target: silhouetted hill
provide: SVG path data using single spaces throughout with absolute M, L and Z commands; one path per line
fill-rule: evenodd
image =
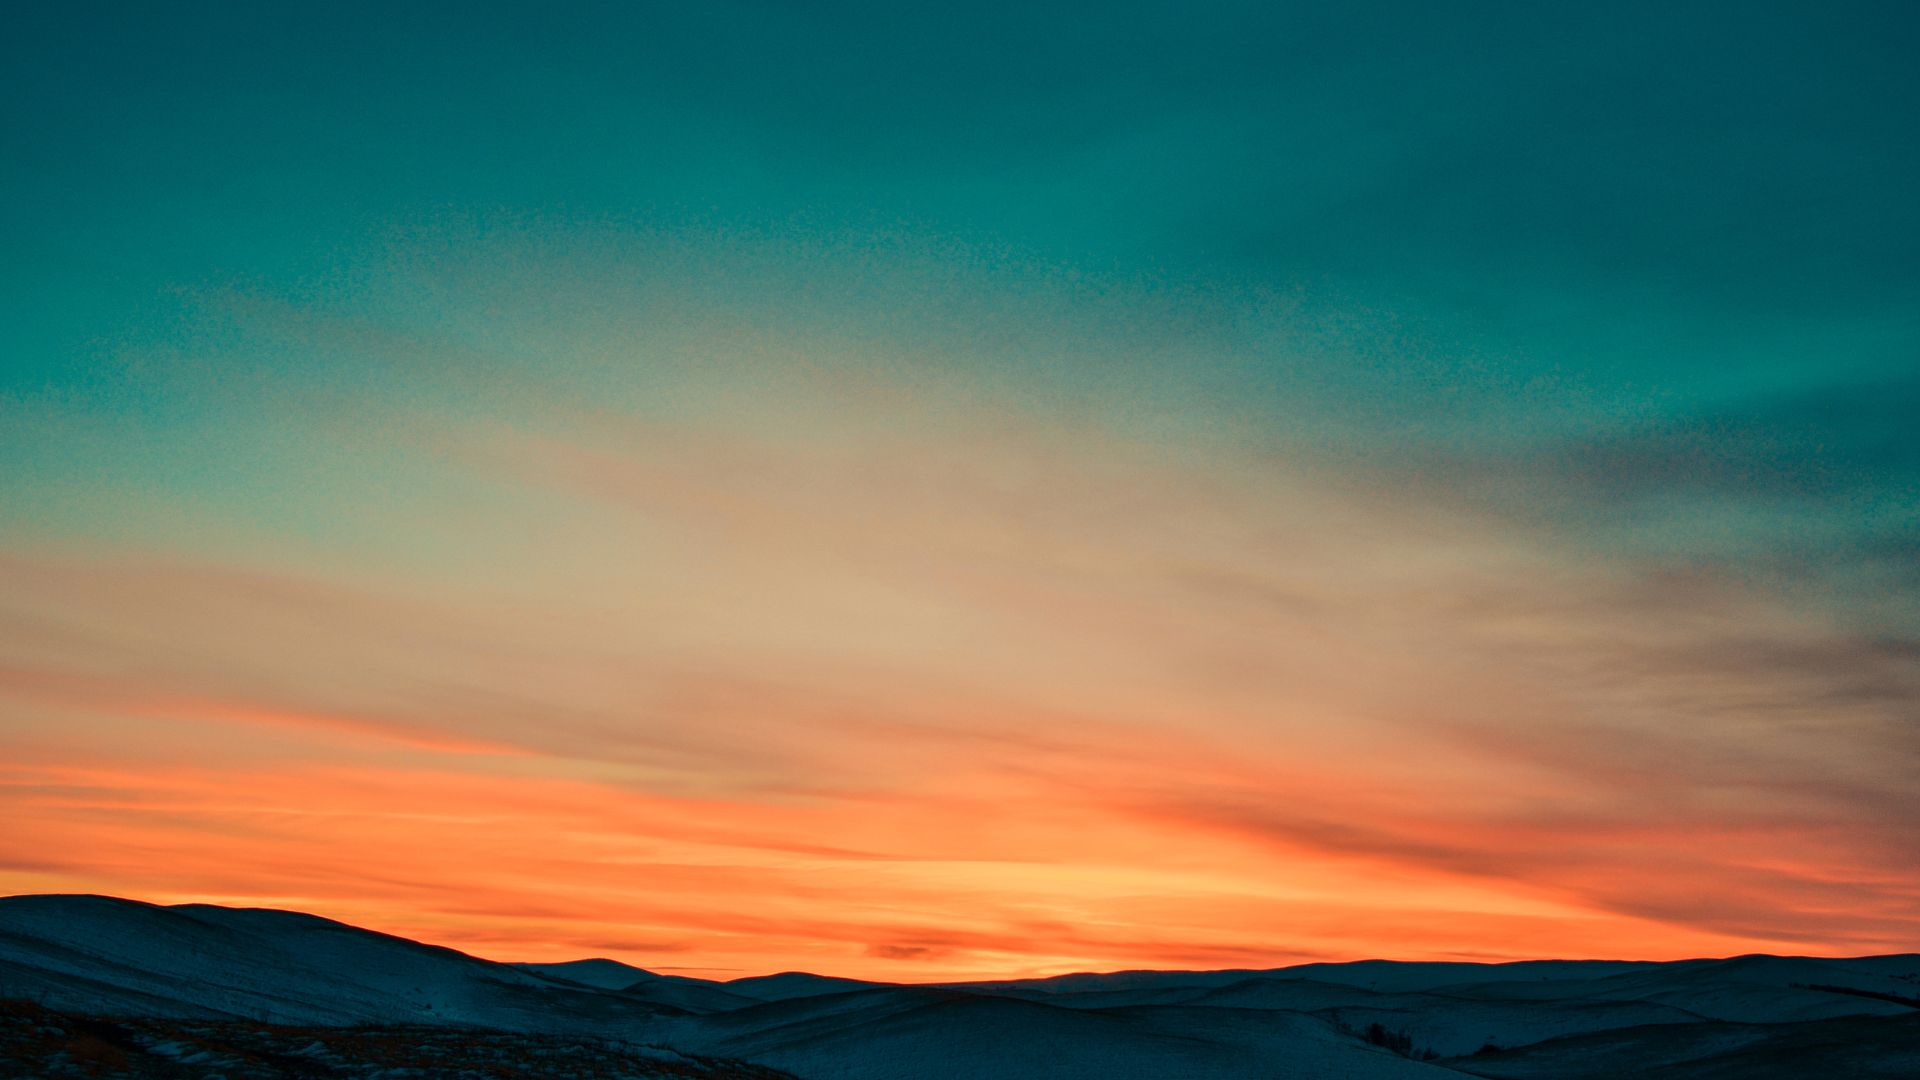
M 879 983 L 792 972 L 722 983 L 660 974 L 608 959 L 509 965 L 296 912 L 194 905 L 167 907 L 100 896 L 0 897 L 0 997 L 13 1002 L 0 1017 L 0 1059 L 13 1075 L 84 1076 L 89 1062 L 132 1077 L 379 1076 L 394 1068 L 492 1077 L 504 1061 L 533 1061 L 515 1076 L 797 1076 L 809 1080 L 1095 1078 L 1314 1078 L 1710 1076 L 1920 1076 L 1920 955 L 1844 959 L 1756 956 L 1671 962 L 1537 961 L 1509 964 L 1361 962 L 1251 971 L 1134 971 L 932 986 Z

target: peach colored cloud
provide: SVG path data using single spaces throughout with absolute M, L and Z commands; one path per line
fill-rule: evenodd
M 401 557 L 224 560 L 128 549 L 0 555 L 0 883 L 13 890 L 72 889 L 297 907 L 508 958 L 553 959 L 597 951 L 688 970 L 754 972 L 798 967 L 895 979 L 1152 965 L 1233 966 L 1358 956 L 1688 955 L 1761 949 L 1860 952 L 1908 947 L 1920 925 L 1908 712 L 1920 689 L 1912 657 L 1752 587 L 1687 569 L 1602 560 L 1450 504 L 1442 493 L 1273 455 L 1234 433 L 1204 445 L 1097 424 L 1047 425 L 1006 402 L 957 400 L 948 387 L 791 376 L 749 405 L 667 421 L 608 410 L 446 427 L 433 438 L 469 492 L 446 517 L 408 521 L 407 542 L 445 552 L 430 572 L 408 572 Z

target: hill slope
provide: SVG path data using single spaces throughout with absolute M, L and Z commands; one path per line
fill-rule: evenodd
M 1823 1058 L 1844 1064 L 1834 1075 L 1920 1075 L 1920 955 L 1839 959 L 1755 956 L 1667 963 L 1551 961 L 1501 964 L 1359 962 L 1256 971 L 1091 973 L 1033 980 L 909 987 L 793 972 L 721 983 L 659 974 L 608 959 L 508 965 L 295 912 L 193 905 L 168 907 L 98 896 L 0 897 L 0 991 L 10 1052 L 73 1064 L 89 1053 L 108 1054 L 135 1077 L 195 1076 L 193 1062 L 232 1076 L 308 1075 L 323 1062 L 338 1076 L 376 1075 L 395 1066 L 425 1070 L 533 1055 L 545 1063 L 527 1076 L 594 1075 L 678 1075 L 710 1068 L 716 1077 L 790 1074 L 811 1080 L 1187 1077 L 1240 1078 L 1604 1077 L 1631 1066 L 1653 1075 L 1796 1076 Z

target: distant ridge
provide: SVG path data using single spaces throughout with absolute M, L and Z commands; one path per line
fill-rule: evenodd
M 724 985 L 731 991 L 763 1001 L 774 1001 L 841 993 L 898 985 L 838 977 L 824 976 L 804 972 L 791 971 L 762 976 L 745 977 L 728 981 Z
M 72 1015 L 150 1018 L 122 1029 L 161 1045 L 210 1030 L 208 1047 L 245 1042 L 246 1032 L 379 1025 L 615 1040 L 594 1055 L 662 1053 L 697 1073 L 694 1057 L 760 1065 L 810 1080 L 1095 1078 L 1154 1077 L 1262 1078 L 1600 1077 L 1639 1070 L 1649 1075 L 1765 1077 L 1802 1075 L 1767 1065 L 1769 1053 L 1802 1069 L 1818 1047 L 1845 1046 L 1840 1077 L 1920 1077 L 1920 955 L 1832 958 L 1755 956 L 1670 962 L 1530 961 L 1497 964 L 1366 961 L 1260 970 L 1079 973 L 1043 979 L 905 986 L 792 972 L 720 982 L 665 975 L 605 958 L 538 964 L 499 963 L 302 913 L 193 904 L 168 907 L 101 895 L 0 897 L 0 997 L 22 1003 L 1 1015 L 23 1039 L 47 1026 L 35 1007 Z M 572 1044 L 529 1043 L 553 1055 Z
M 564 979 L 585 986 L 611 990 L 620 990 L 661 978 L 656 973 L 606 958 L 591 958 L 557 963 L 515 963 L 511 965 L 523 970 Z

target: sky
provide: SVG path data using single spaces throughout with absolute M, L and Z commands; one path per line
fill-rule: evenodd
M 1138 968 L 1268 967 L 1308 960 L 1851 954 L 1920 950 L 1920 109 L 1920 13 L 1890 4 L 792 4 L 724 0 L 683 5 L 27 5 L 0 36 L 0 849 L 0 893 L 80 891 L 305 910 L 506 960 L 613 959 L 722 978 L 790 969 L 906 981 Z

